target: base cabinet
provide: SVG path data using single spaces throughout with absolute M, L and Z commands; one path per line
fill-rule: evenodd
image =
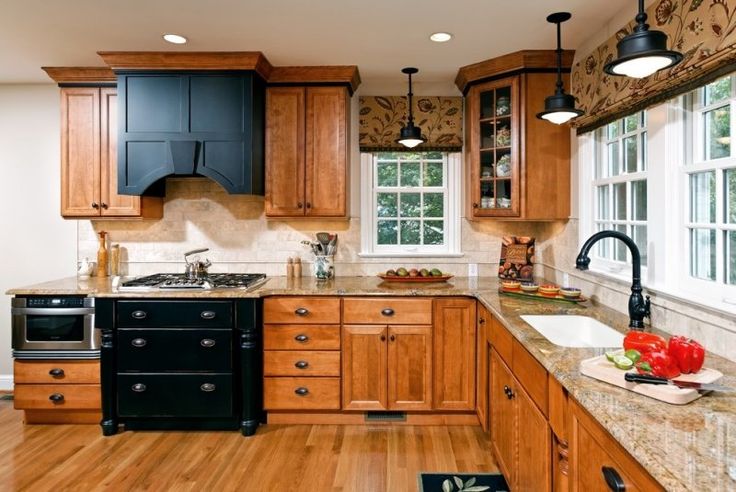
M 434 302 L 433 316 L 434 320 L 434 408 L 441 410 L 475 410 L 476 406 L 476 300 L 467 298 L 436 298 Z

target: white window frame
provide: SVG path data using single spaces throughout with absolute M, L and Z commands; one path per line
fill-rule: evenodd
M 607 125 L 587 136 L 585 141 L 581 142 L 587 148 L 581 157 L 581 197 L 588 197 L 586 203 L 593 206 L 585 207 L 587 213 L 583 213 L 583 207 L 581 207 L 581 222 L 585 225 L 580 228 L 582 241 L 586 239 L 596 232 L 600 223 L 612 224 L 612 228 L 618 225 L 626 226 L 626 234 L 630 236 L 629 227 L 638 226 L 647 226 L 647 242 L 650 242 L 651 205 L 649 179 L 650 172 L 649 159 L 649 115 L 645 113 L 644 124 L 633 131 L 626 132 L 622 125 L 621 134 L 610 140 L 607 134 Z M 636 137 L 638 146 L 637 161 L 637 172 L 629 173 L 624 172 L 613 176 L 596 177 L 596 168 L 599 162 L 602 169 L 610 169 L 608 150 L 608 144 L 615 141 L 619 146 L 618 162 L 614 164 L 623 170 L 625 154 L 624 140 L 631 137 Z M 604 243 L 601 241 L 593 247 L 590 253 L 592 270 L 618 279 L 631 279 L 631 254 L 626 248 L 626 262 L 598 256 L 598 249 Z M 633 210 L 630 202 L 632 194 L 632 181 L 647 181 L 647 220 L 634 220 L 632 216 Z M 614 198 L 613 190 L 615 184 L 626 184 L 626 219 L 614 219 Z M 609 219 L 599 219 L 599 207 L 597 189 L 601 186 L 609 186 L 608 203 Z M 642 265 L 642 278 L 648 278 L 648 265 Z M 642 255 L 647 254 L 648 264 L 651 260 L 648 244 L 645 251 L 639 251 Z M 618 247 L 616 240 L 609 240 L 610 247 Z M 642 138 L 647 138 L 647 144 L 642 146 Z
M 678 262 L 679 283 L 682 287 L 683 293 L 697 302 L 736 311 L 736 285 L 727 284 L 725 277 L 725 231 L 736 231 L 736 224 L 728 224 L 725 220 L 724 169 L 736 169 L 736 79 L 736 74 L 731 74 L 731 95 L 725 105 L 730 106 L 731 156 L 705 161 L 705 143 L 704 112 L 724 106 L 724 100 L 707 106 L 702 104 L 704 87 L 702 87 L 679 99 L 685 116 L 680 135 L 685 135 L 683 157 L 677 169 L 680 194 L 683 198 L 677 225 L 679 249 Z M 712 230 L 716 230 L 716 254 L 716 280 L 706 280 L 691 276 L 690 252 L 691 244 L 690 232 L 692 228 Z M 715 173 L 716 214 L 714 223 L 695 223 L 690 220 L 691 206 L 690 175 L 711 171 Z
M 463 256 L 460 249 L 460 215 L 462 195 L 460 175 L 462 158 L 460 153 L 444 153 L 445 184 L 442 188 L 429 188 L 425 190 L 413 188 L 412 191 L 443 191 L 445 200 L 445 215 L 442 219 L 445 223 L 445 244 L 424 246 L 410 245 L 377 245 L 376 216 L 376 188 L 374 180 L 376 160 L 374 153 L 361 153 L 361 248 L 360 257 L 459 257 Z M 400 192 L 403 188 L 397 187 L 395 190 Z

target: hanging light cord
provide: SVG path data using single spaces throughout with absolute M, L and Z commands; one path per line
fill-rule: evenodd
M 555 94 L 564 94 L 564 90 L 562 76 L 562 59 L 561 36 L 561 23 L 557 21 L 557 47 L 556 51 L 557 59 L 557 74 L 556 89 Z
M 644 0 L 639 0 L 638 5 L 639 3 L 639 11 L 635 18 L 637 24 L 634 28 L 634 32 L 640 32 L 649 30 L 649 25 L 646 24 L 648 17 L 644 8 Z
M 412 125 L 413 123 L 412 96 L 413 98 L 412 85 L 412 74 L 408 72 L 409 86 L 409 91 L 407 95 L 408 99 L 408 106 L 409 112 L 408 121 L 408 125 Z

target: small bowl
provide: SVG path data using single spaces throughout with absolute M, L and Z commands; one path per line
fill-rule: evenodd
M 551 284 L 547 284 L 540 286 L 539 289 L 540 294 L 548 296 L 556 296 L 559 292 L 559 287 L 555 285 Z
M 522 283 L 521 286 L 521 290 L 528 293 L 535 293 L 539 290 L 539 286 L 537 284 L 533 283 Z
M 504 290 L 518 290 L 522 284 L 518 281 L 510 280 L 505 280 L 501 282 L 501 283 Z
M 571 299 L 575 299 L 579 298 L 581 294 L 581 290 L 579 288 L 571 287 L 561 287 L 559 291 L 565 298 Z

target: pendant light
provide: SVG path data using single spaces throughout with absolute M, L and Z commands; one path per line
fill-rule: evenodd
M 650 31 L 646 21 L 648 17 L 644 9 L 644 0 L 639 0 L 639 11 L 635 19 L 637 24 L 633 32 L 622 39 L 617 43 L 618 58 L 604 66 L 604 71 L 611 75 L 621 75 L 636 78 L 644 78 L 658 71 L 675 65 L 683 59 L 682 54 L 676 51 L 667 50 L 667 35 L 660 31 Z
M 412 99 L 413 95 L 412 90 L 412 75 L 418 72 L 417 68 L 410 67 L 402 68 L 402 73 L 407 74 L 408 78 L 409 90 L 407 95 L 408 103 L 408 122 L 400 131 L 400 136 L 397 140 L 397 142 L 409 148 L 413 148 L 426 141 L 422 136 L 420 128 L 414 125 L 412 103 Z
M 543 119 L 556 124 L 562 124 L 567 122 L 572 119 L 584 114 L 584 112 L 575 108 L 575 99 L 571 94 L 566 94 L 563 87 L 562 72 L 561 23 L 571 19 L 571 14 L 567 12 L 560 12 L 551 14 L 547 17 L 546 21 L 557 25 L 557 77 L 555 93 L 545 99 L 545 106 L 544 111 L 537 114 L 537 118 Z

